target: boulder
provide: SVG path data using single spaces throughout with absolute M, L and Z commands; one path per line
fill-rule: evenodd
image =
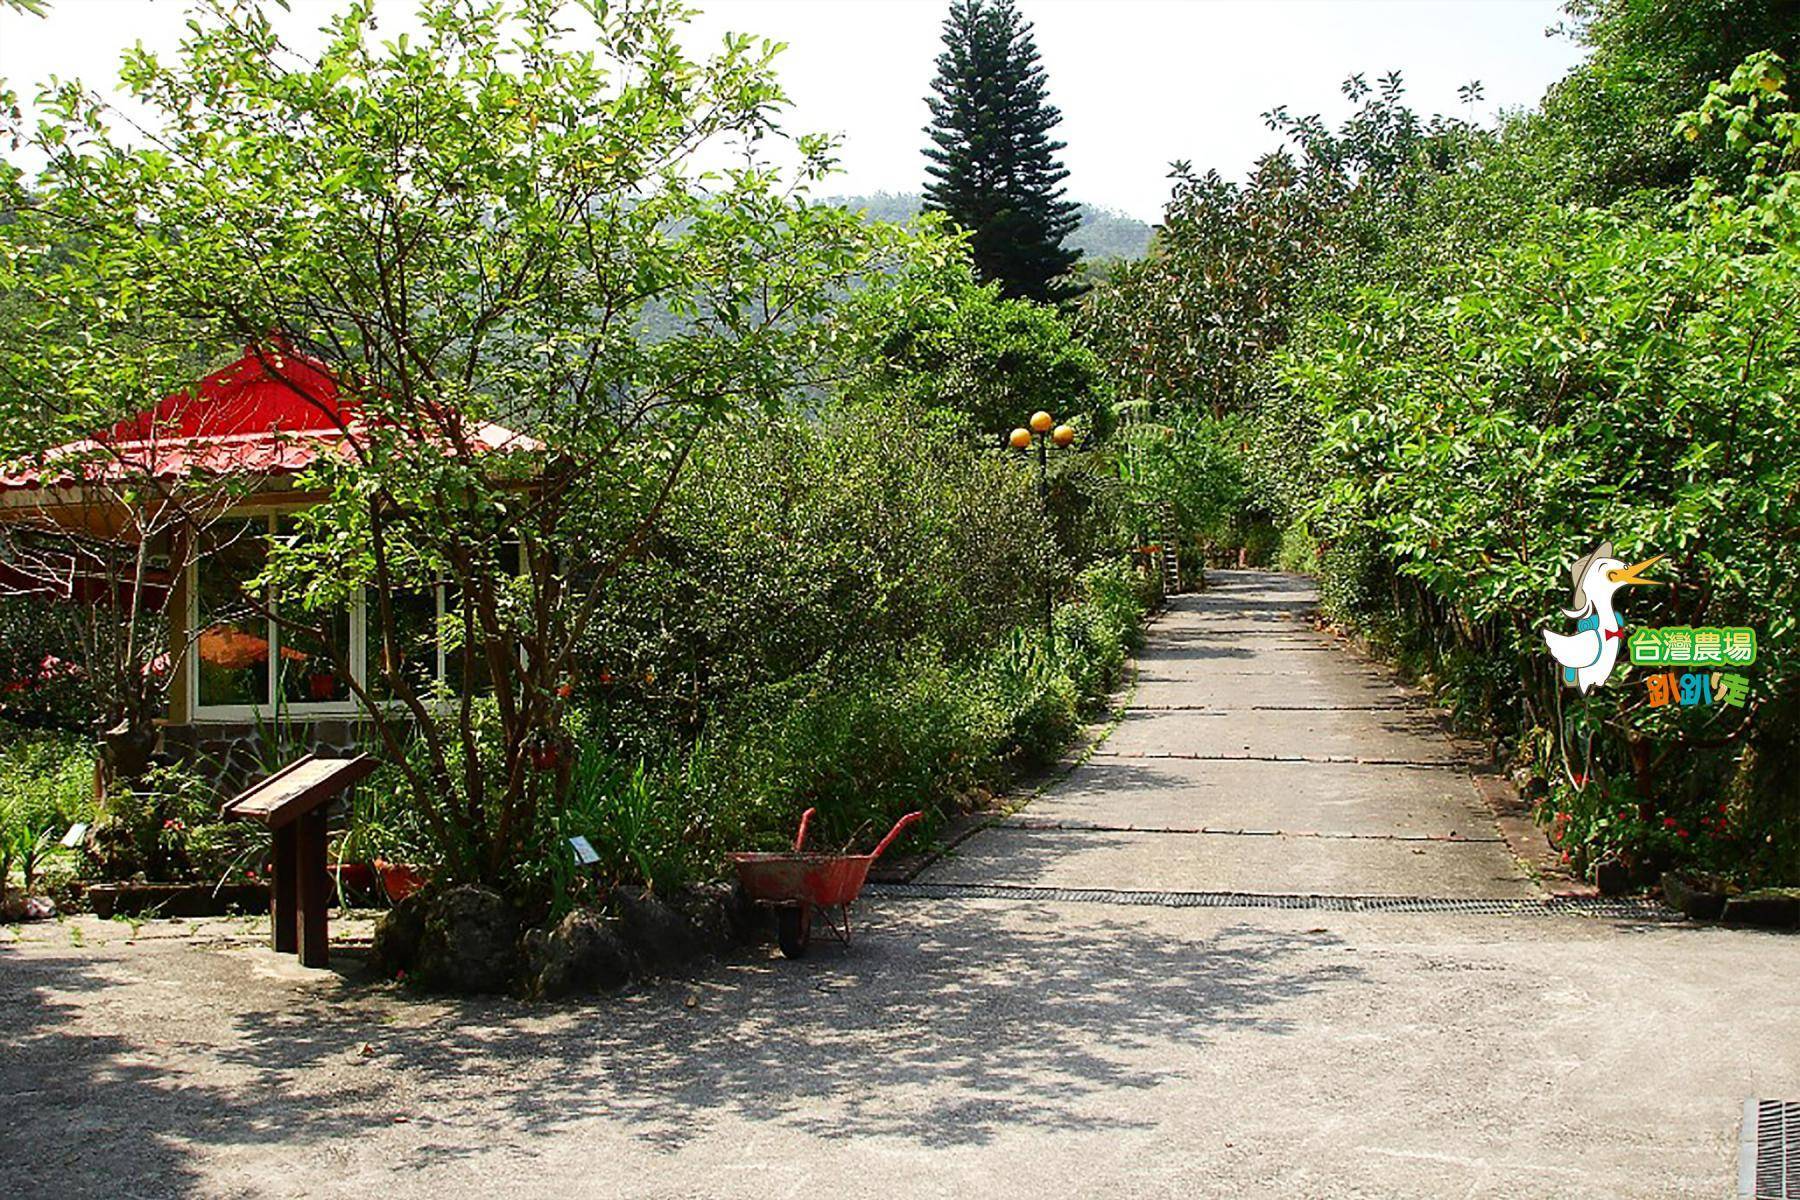
M 527 989 L 535 997 L 548 998 L 610 990 L 623 986 L 631 978 L 631 953 L 604 914 L 588 909 L 575 909 L 553 926 L 528 931 L 523 942 Z
M 463 885 L 443 891 L 425 901 L 426 913 L 416 955 L 414 975 L 426 986 L 447 991 L 467 993 L 496 993 L 509 991 L 517 972 L 521 921 L 517 910 L 496 890 L 476 885 Z
M 1667 872 L 1662 876 L 1661 885 L 1665 903 L 1691 919 L 1702 920 L 1717 920 L 1726 910 L 1727 896 L 1723 887 L 1703 877 L 1676 872 Z
M 618 918 L 618 933 L 644 970 L 652 972 L 681 966 L 697 957 L 707 949 L 701 931 L 687 915 L 647 890 L 620 886 L 612 891 L 611 905 Z
M 716 952 L 740 938 L 739 927 L 742 917 L 734 908 L 736 888 L 712 883 L 683 889 L 667 897 L 669 905 L 689 921 L 704 951 Z
M 426 912 L 423 897 L 413 894 L 396 904 L 377 921 L 372 934 L 371 961 L 375 969 L 384 977 L 391 978 L 414 970 L 420 942 L 423 936 Z

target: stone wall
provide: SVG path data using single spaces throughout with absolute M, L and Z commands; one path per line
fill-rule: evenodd
M 350 717 L 257 724 L 249 722 L 213 722 L 164 726 L 159 751 L 170 759 L 195 766 L 212 777 L 221 798 L 230 797 L 282 765 L 310 752 L 328 757 L 350 757 L 366 748 L 370 740 L 366 723 Z

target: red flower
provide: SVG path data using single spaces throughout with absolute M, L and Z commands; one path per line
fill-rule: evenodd
M 1689 836 L 1689 832 L 1685 829 L 1677 829 L 1677 836 L 1683 839 L 1687 839 Z
M 1664 828 L 1669 829 L 1675 828 L 1677 824 L 1676 820 L 1671 817 L 1665 817 L 1663 821 Z

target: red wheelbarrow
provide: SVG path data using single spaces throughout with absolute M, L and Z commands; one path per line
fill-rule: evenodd
M 730 854 L 744 892 L 755 902 L 775 908 L 779 947 L 788 958 L 801 958 L 810 943 L 812 921 L 815 910 L 821 914 L 831 932 L 847 945 L 850 939 L 849 907 L 861 891 L 872 863 L 911 825 L 923 817 L 917 810 L 902 817 L 869 855 L 857 855 L 807 852 L 803 849 L 815 809 L 809 808 L 803 814 L 792 852 L 743 852 Z

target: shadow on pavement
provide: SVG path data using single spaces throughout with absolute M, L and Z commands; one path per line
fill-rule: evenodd
M 217 994 L 183 998 L 176 980 L 146 981 L 138 963 L 97 957 L 94 952 L 73 949 L 47 956 L 0 952 L 0 1047 L 0 1177 L 11 1195 L 49 1197 L 183 1196 L 205 1190 L 191 1160 L 194 1144 L 283 1146 L 349 1136 L 361 1122 L 347 1123 L 336 1110 L 290 1104 L 277 1077 L 265 1076 L 254 1086 L 169 1069 L 169 1060 L 208 1050 L 179 1009 L 217 1004 Z M 147 1019 L 149 1032 L 101 1032 L 92 1016 L 142 1004 L 157 999 L 168 1012 L 133 1014 L 132 1027 Z M 200 953 L 183 946 L 176 953 Z
M 565 1007 L 492 1000 L 404 1000 L 387 987 L 318 976 L 303 986 L 254 978 L 249 956 L 173 947 L 160 959 L 99 961 L 79 949 L 7 963 L 0 1031 L 9 1049 L 0 1077 L 8 1129 L 38 1131 L 9 1143 L 6 1170 L 33 1195 L 187 1195 L 201 1190 L 195 1156 L 249 1143 L 279 1146 L 277 1157 L 312 1157 L 391 1122 L 402 1106 L 415 1134 L 398 1167 L 481 1155 L 499 1142 L 526 1148 L 579 1122 L 603 1120 L 652 1145 L 673 1149 L 703 1135 L 716 1119 L 779 1123 L 820 1138 L 901 1137 L 927 1147 L 985 1144 L 1009 1125 L 1046 1130 L 1152 1126 L 1155 1107 L 1120 1102 L 1120 1094 L 1155 1087 L 1182 1067 L 1146 1068 L 1143 1048 L 1196 1049 L 1226 1030 L 1287 1033 L 1287 1002 L 1358 977 L 1358 969 L 1315 954 L 1338 938 L 1234 926 L 1188 941 L 1155 936 L 1144 924 L 1088 915 L 1072 937 L 1066 911 L 941 903 L 869 906 L 852 948 L 817 943 L 809 959 L 791 963 L 756 950 L 693 977 Z M 163 1068 L 147 1038 L 94 1033 L 96 1026 L 127 1026 L 161 998 L 173 1009 L 210 1008 L 210 1027 L 171 1010 L 163 1026 L 180 1066 Z M 194 974 L 193 958 L 214 982 L 197 999 L 144 972 Z M 352 1066 L 365 1039 L 374 1050 L 365 1067 Z

